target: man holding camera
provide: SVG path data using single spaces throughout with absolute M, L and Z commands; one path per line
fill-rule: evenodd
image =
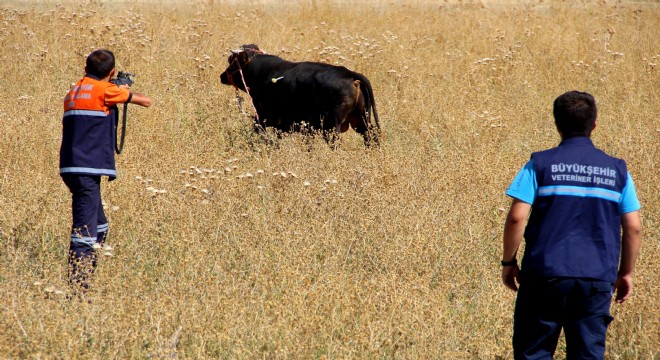
M 96 264 L 95 249 L 100 248 L 108 233 L 108 223 L 103 210 L 100 189 L 101 176 L 108 176 L 110 182 L 116 178 L 114 153 L 115 147 L 115 119 L 116 105 L 122 103 L 131 103 L 146 107 L 150 106 L 152 102 L 150 98 L 142 94 L 129 92 L 129 84 L 117 85 L 116 80 L 111 80 L 116 72 L 114 54 L 108 50 L 101 49 L 93 51 L 86 59 L 85 76 L 74 85 L 64 99 L 63 132 L 60 154 L 60 175 L 72 194 L 72 227 L 69 257 L 69 283 L 87 290 Z

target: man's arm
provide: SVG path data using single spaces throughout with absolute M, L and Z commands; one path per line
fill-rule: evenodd
M 143 94 L 139 93 L 132 93 L 132 96 L 130 100 L 130 103 L 138 105 L 145 107 L 147 107 L 151 106 L 152 102 L 150 98 Z
M 632 291 L 632 276 L 636 260 L 639 254 L 641 245 L 641 221 L 639 215 L 639 211 L 632 211 L 622 215 L 621 222 L 623 231 L 622 240 L 621 259 L 618 276 L 615 284 L 616 294 L 616 303 L 624 303 L 630 296 Z
M 503 261 L 510 261 L 514 259 L 523 238 L 524 231 L 531 208 L 530 204 L 514 198 L 511 205 L 505 224 L 503 239 Z M 516 282 L 519 282 L 518 265 L 513 266 L 504 266 L 502 269 L 502 279 L 504 284 L 516 292 L 518 288 Z
M 128 84 L 124 84 L 116 87 L 109 86 L 106 90 L 106 96 L 105 101 L 108 106 L 114 105 L 120 103 L 130 103 L 142 106 L 147 107 L 151 106 L 152 100 L 144 94 L 131 92 Z

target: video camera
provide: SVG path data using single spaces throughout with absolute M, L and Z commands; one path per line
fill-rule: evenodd
M 116 78 L 109 81 L 119 86 L 124 85 L 132 86 L 134 82 L 133 78 L 135 75 L 128 72 L 120 71 L 119 72 Z

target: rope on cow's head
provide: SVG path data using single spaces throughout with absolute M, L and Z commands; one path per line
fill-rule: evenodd
M 236 88 L 238 88 L 233 80 L 233 76 L 239 71 L 243 80 L 243 84 L 245 85 L 245 83 L 242 72 L 242 68 L 248 65 L 253 59 L 256 55 L 265 54 L 265 52 L 259 49 L 254 45 L 248 45 L 237 50 L 230 50 L 232 54 L 230 57 L 230 69 L 235 63 L 236 69 L 230 72 L 228 70 L 228 79 L 231 84 Z M 241 64 L 240 58 L 239 54 L 245 53 L 247 57 L 247 61 L 243 64 Z M 246 89 L 247 92 L 247 86 Z
M 257 121 L 257 124 L 259 124 L 259 116 L 253 99 L 251 95 L 248 87 L 243 73 L 242 68 L 248 65 L 256 55 L 263 54 L 265 53 L 262 50 L 249 47 L 242 47 L 238 50 L 231 50 L 233 57 L 232 64 L 231 62 L 230 66 L 236 63 L 237 69 L 228 74 L 228 79 L 232 86 L 234 86 L 237 92 L 237 98 L 238 100 L 239 88 L 234 82 L 233 77 L 236 72 L 240 73 L 242 82 L 247 95 L 251 102 L 255 113 L 255 117 Z M 239 57 L 240 59 L 239 53 L 247 53 L 247 60 L 242 66 Z M 239 108 L 241 102 L 239 100 Z
M 266 53 L 256 47 L 242 47 L 238 50 L 231 50 L 233 57 L 231 61 L 230 68 L 235 62 L 237 69 L 228 74 L 228 80 L 232 86 L 234 86 L 236 93 L 236 98 L 237 104 L 241 113 L 244 113 L 242 106 L 243 99 L 240 95 L 240 90 L 234 81 L 233 76 L 238 72 L 240 73 L 242 82 L 248 97 L 253 107 L 255 115 L 255 127 L 262 136 L 264 140 L 270 142 L 267 136 L 264 128 L 259 120 L 259 115 L 248 87 L 243 73 L 242 68 L 249 64 L 256 55 L 264 54 Z M 247 54 L 248 60 L 241 66 L 239 55 L 242 51 Z

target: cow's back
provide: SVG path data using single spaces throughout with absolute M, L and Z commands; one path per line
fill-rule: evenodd
M 355 104 L 358 96 L 354 84 L 356 79 L 351 71 L 343 67 L 313 62 L 304 62 L 296 63 L 285 61 L 275 62 L 263 56 L 264 60 L 270 60 L 257 66 L 259 76 L 255 78 L 257 86 L 251 85 L 252 95 L 259 114 L 269 125 L 275 126 L 287 131 L 295 122 L 304 121 L 316 128 L 328 129 L 336 125 L 327 122 L 344 119 L 329 119 L 334 116 L 345 117 Z

